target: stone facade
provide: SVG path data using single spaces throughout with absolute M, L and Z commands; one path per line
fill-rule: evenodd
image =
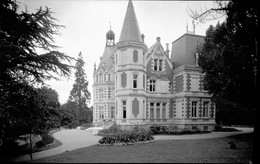
M 211 101 L 211 96 L 203 87 L 203 74 L 201 69 L 197 63 L 199 51 L 204 40 L 203 36 L 186 33 L 178 39 L 172 42 L 172 52 L 170 57 L 168 46 L 164 49 L 160 42 L 160 38 L 156 37 L 156 41 L 149 49 L 144 42 L 144 37 L 140 32 L 132 1 L 130 0 L 127 9 L 119 41 L 114 45 L 114 34 L 110 28 L 107 34 L 107 42 L 106 47 L 100 61 L 98 68 L 95 66 L 93 75 L 94 79 L 93 89 L 94 93 L 94 101 L 93 120 L 94 124 L 110 119 L 114 120 L 116 124 L 126 128 L 137 125 L 146 127 L 157 124 L 160 125 L 170 125 L 175 126 L 180 129 L 188 128 L 189 129 L 198 128 L 202 130 L 210 131 L 214 129 L 215 121 L 215 104 Z

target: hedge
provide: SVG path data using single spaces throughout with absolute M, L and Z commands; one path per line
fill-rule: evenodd
M 154 138 L 151 133 L 151 132 L 144 129 L 138 127 L 134 127 L 133 130 L 123 130 L 116 126 L 112 126 L 111 128 L 100 131 L 99 135 L 102 135 L 102 137 L 99 141 L 99 144 L 104 145 L 123 145 L 139 143 L 145 143 L 154 140 Z

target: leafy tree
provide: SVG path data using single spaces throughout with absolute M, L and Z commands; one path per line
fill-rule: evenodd
M 59 127 L 60 125 L 60 118 L 59 109 L 60 105 L 58 97 L 59 97 L 58 93 L 54 90 L 45 86 L 41 87 L 43 88 L 38 89 L 39 97 L 40 95 L 42 99 L 41 100 L 44 107 L 45 107 L 46 115 L 48 115 L 47 119 L 45 122 L 46 130 L 50 130 L 50 129 Z
M 50 128 L 54 128 L 59 122 L 58 112 L 57 110 L 59 102 L 55 102 L 55 96 L 57 99 L 57 95 L 54 90 L 44 87 L 37 89 L 31 86 L 27 85 L 27 86 L 18 87 L 16 91 L 11 94 L 7 95 L 7 98 L 14 100 L 10 106 L 5 105 L 1 106 L 1 109 L 6 108 L 1 114 L 1 128 L 3 133 L 1 139 L 2 137 L 4 145 L 0 149 L 6 151 L 14 147 L 8 147 L 11 143 L 18 139 L 28 141 L 31 160 L 32 158 L 33 148 L 33 144 L 38 135 L 46 133 Z M 54 93 L 54 99 L 51 101 L 49 95 Z
M 91 96 L 89 91 L 88 90 L 88 83 L 86 75 L 84 69 L 85 61 L 84 63 L 83 58 L 81 52 L 80 52 L 76 63 L 76 67 L 75 78 L 76 76 L 75 82 L 73 85 L 73 87 L 70 93 L 69 100 L 70 101 L 75 103 L 77 107 L 76 109 L 77 111 L 78 117 L 81 121 L 81 119 L 85 119 L 84 112 L 82 111 L 86 111 L 90 109 L 88 108 L 87 104 L 89 103 Z
M 61 105 L 60 108 L 59 112 L 60 114 L 60 125 L 63 126 L 70 127 L 68 128 L 73 128 L 79 125 L 78 119 L 77 118 L 76 111 L 73 109 L 77 108 L 77 106 L 75 102 L 67 101 L 66 103 Z
M 259 57 L 257 49 L 259 40 L 258 34 L 259 24 L 259 13 L 256 1 L 249 2 L 244 0 L 234 1 L 233 0 L 226 3 L 220 2 L 218 8 L 210 9 L 199 14 L 193 11 L 192 17 L 196 20 L 203 21 L 210 14 L 215 14 L 211 11 L 220 11 L 225 13 L 227 17 L 226 21 L 221 24 L 217 24 L 217 27 L 210 26 L 206 34 L 205 43 L 199 59 L 199 64 L 205 72 L 205 86 L 213 96 L 214 99 L 225 103 L 232 104 L 238 108 L 244 108 L 255 111 L 256 113 L 259 112 L 259 74 Z M 256 131 L 258 131 L 258 126 L 256 122 L 257 118 L 257 114 L 255 115 L 254 132 L 254 143 L 257 143 L 256 135 Z M 253 156 L 253 162 L 255 162 L 256 152 L 256 148 L 254 145 Z
M 1 11 L 0 16 L 0 43 L 1 61 L 0 67 L 1 77 L 8 78 L 14 78 L 18 80 L 40 81 L 42 82 L 44 79 L 57 78 L 50 73 L 55 73 L 61 76 L 69 76 L 70 72 L 70 66 L 67 64 L 59 62 L 62 60 L 70 61 L 72 58 L 56 50 L 59 46 L 54 45 L 54 39 L 53 35 L 57 35 L 59 28 L 64 27 L 55 23 L 56 19 L 51 16 L 52 12 L 48 8 L 44 9 L 40 8 L 36 13 L 28 13 L 28 11 L 18 11 L 18 5 L 14 2 L 10 0 L 2 0 L 0 6 Z M 41 55 L 39 51 L 45 52 Z
M 52 106 L 45 101 L 46 99 L 39 90 L 33 86 L 37 83 L 44 83 L 44 80 L 53 78 L 57 79 L 57 75 L 62 76 L 69 77 L 71 68 L 70 61 L 74 59 L 56 50 L 59 47 L 54 44 L 54 35 L 58 35 L 58 31 L 62 26 L 56 24 L 56 19 L 52 17 L 52 13 L 47 6 L 45 9 L 40 8 L 36 13 L 30 13 L 27 11 L 20 11 L 17 2 L 13 0 L 2 0 L 0 3 L 0 83 L 0 136 L 1 140 L 4 140 L 4 144 L 8 143 L 7 140 L 12 140 L 24 134 L 36 134 L 43 133 L 46 129 L 46 121 L 51 114 L 49 109 Z

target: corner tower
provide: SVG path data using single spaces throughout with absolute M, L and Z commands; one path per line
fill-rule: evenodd
M 141 125 L 145 124 L 144 120 L 146 117 L 146 79 L 145 54 L 147 50 L 147 47 L 144 43 L 143 39 L 143 35 L 141 35 L 139 27 L 135 13 L 133 4 L 131 0 L 129 0 L 126 13 L 123 24 L 119 40 L 115 47 L 115 72 L 116 80 L 115 78 L 116 113 L 116 123 L 125 127 L 134 125 L 138 124 Z
M 113 31 L 112 31 L 110 26 L 110 30 L 106 33 L 106 45 L 104 51 L 97 68 L 95 63 L 94 67 L 93 78 L 94 79 L 93 90 L 94 94 L 93 95 L 93 122 L 95 126 L 103 125 L 103 121 L 115 118 L 115 80 L 114 76 L 115 72 L 114 71 L 115 67 L 114 58 L 114 53 L 115 44 L 114 39 L 115 41 L 115 35 Z

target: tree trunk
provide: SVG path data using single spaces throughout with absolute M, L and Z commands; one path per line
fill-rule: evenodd
M 30 155 L 29 153 L 31 161 L 33 160 L 32 153 L 33 155 L 33 151 L 32 148 L 33 150 L 32 145 L 32 134 L 30 133 L 29 143 L 30 147 L 29 150 L 30 148 Z

